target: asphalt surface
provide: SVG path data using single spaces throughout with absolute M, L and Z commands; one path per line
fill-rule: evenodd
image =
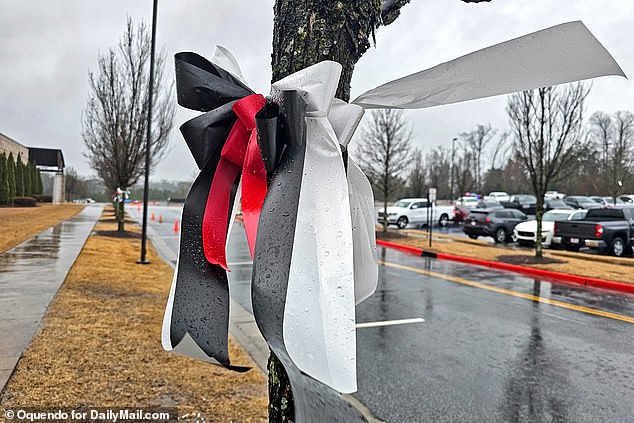
M 536 280 L 510 273 L 429 258 L 422 258 L 379 247 L 380 279 L 376 293 L 357 307 L 357 322 L 370 327 L 358 327 L 357 334 L 359 391 L 354 395 L 379 419 L 391 422 L 600 422 L 632 422 L 634 412 L 634 296 L 599 290 L 585 289 Z M 233 229 L 229 255 L 231 294 L 244 308 L 250 311 L 250 259 L 242 226 L 238 222 Z M 178 239 L 173 230 L 174 219 L 180 219 L 180 208 L 150 207 L 156 220 L 150 224 L 170 248 L 178 249 Z M 421 322 L 387 325 L 403 319 L 425 319 Z M 160 215 L 164 223 L 157 223 Z

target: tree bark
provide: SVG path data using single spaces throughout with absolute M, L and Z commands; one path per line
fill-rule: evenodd
M 125 208 L 124 203 L 125 202 L 121 201 L 119 202 L 115 202 L 115 214 L 118 225 L 118 232 L 125 232 Z
M 380 12 L 381 2 L 376 0 L 339 1 L 335 0 L 318 1 L 314 0 L 276 0 L 275 7 L 272 64 L 272 79 L 276 81 L 292 73 L 324 60 L 332 60 L 341 64 L 343 68 L 336 96 L 348 102 L 350 94 L 350 82 L 356 62 L 370 46 L 369 37 L 374 37 L 374 31 L 380 22 Z

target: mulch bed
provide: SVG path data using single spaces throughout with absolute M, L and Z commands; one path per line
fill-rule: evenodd
M 124 239 L 140 239 L 142 235 L 137 232 L 128 231 L 108 230 L 96 230 L 98 231 L 93 231 L 93 235 L 108 237 Z
M 557 259 L 550 257 L 536 257 L 533 255 L 497 255 L 497 261 L 509 264 L 519 265 L 536 264 L 557 264 L 564 263 L 565 261 Z

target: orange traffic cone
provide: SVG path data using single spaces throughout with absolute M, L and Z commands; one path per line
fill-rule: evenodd
M 159 223 L 163 223 L 163 220 L 162 215 L 159 215 L 158 223 L 159 221 Z
M 151 221 L 155 221 L 155 213 L 152 213 L 151 216 Z
M 179 231 L 179 222 L 177 218 L 174 223 L 174 232 L 176 235 Z

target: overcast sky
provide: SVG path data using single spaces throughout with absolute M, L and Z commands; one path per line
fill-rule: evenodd
M 116 44 L 124 29 L 127 16 L 150 23 L 152 1 L 96 0 L 0 0 L 0 132 L 27 146 L 62 148 L 67 164 L 86 176 L 94 174 L 83 156 L 80 119 L 88 93 L 88 71 L 96 69 L 97 54 Z M 567 21 L 582 20 L 612 54 L 628 76 L 634 75 L 634 0 L 579 0 L 564 2 L 560 0 L 494 0 L 490 3 L 466 4 L 458 0 L 412 0 L 411 4 L 402 9 L 402 16 L 391 25 L 377 30 L 376 43 L 357 64 L 352 82 L 352 98 L 387 81 L 421 70 L 481 48 Z M 198 0 L 159 0 L 157 46 L 165 49 L 168 56 L 169 76 L 173 75 L 173 53 L 192 50 L 209 58 L 216 43 L 225 46 L 235 54 L 250 85 L 257 92 L 268 94 L 271 74 L 270 61 L 273 19 L 273 0 L 236 0 L 230 1 Z M 452 138 L 481 124 L 491 123 L 493 127 L 503 130 L 508 126 L 505 112 L 506 96 L 490 98 L 407 113 L 411 119 L 416 144 L 426 151 L 437 145 L 450 145 Z M 587 107 L 587 115 L 595 111 L 634 110 L 634 84 L 624 78 L 605 77 L 594 81 Z M 195 165 L 177 129 L 172 132 L 170 153 L 153 174 L 153 179 L 190 180 L 196 172 Z M 174 128 L 197 114 L 179 108 Z

